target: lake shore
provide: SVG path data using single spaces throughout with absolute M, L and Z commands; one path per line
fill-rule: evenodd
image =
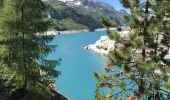
M 54 30 L 48 31 L 45 33 L 48 35 L 54 35 L 67 34 L 75 34 L 83 32 L 89 32 L 89 30 L 87 29 L 83 29 L 79 30 L 75 30 L 61 31 Z M 105 31 L 108 29 L 106 28 L 97 28 L 99 29 L 95 29 L 94 32 L 101 31 Z M 110 28 L 110 30 L 114 30 L 117 28 Z

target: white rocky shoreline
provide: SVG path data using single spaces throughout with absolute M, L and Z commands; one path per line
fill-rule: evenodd
M 108 36 L 101 36 L 99 40 L 95 41 L 97 42 L 93 44 L 89 44 L 89 45 L 84 47 L 84 49 L 90 50 L 98 53 L 102 55 L 108 55 L 109 52 L 114 49 L 114 45 L 115 41 L 110 39 Z M 87 29 L 83 29 L 81 30 L 77 30 L 61 31 L 55 31 L 57 30 L 48 31 L 47 30 L 46 35 L 58 35 L 62 34 L 60 35 L 65 34 L 77 34 L 81 32 L 89 32 L 89 30 Z M 94 30 L 95 32 L 100 31 L 105 31 L 108 29 L 106 28 L 99 28 Z M 129 31 L 123 31 L 119 32 L 121 35 L 122 36 L 126 35 Z M 116 28 L 111 28 L 108 30 L 116 30 Z
M 101 36 L 99 40 L 97 40 L 94 44 L 90 44 L 84 47 L 84 49 L 85 49 L 96 52 L 102 55 L 106 55 L 107 56 L 110 51 L 114 49 L 115 45 L 115 41 L 110 39 L 108 36 Z M 120 33 L 121 36 L 124 37 L 128 34 L 129 31 L 122 31 L 117 33 Z M 169 49 L 167 56 L 166 54 L 165 59 L 170 59 L 170 51 Z M 163 36 L 159 36 L 160 40 L 162 37 Z
M 109 51 L 113 50 L 114 49 L 114 45 L 115 41 L 110 39 L 108 36 L 101 36 L 99 40 L 95 41 L 97 42 L 93 44 L 90 44 L 84 47 L 84 49 L 87 49 L 98 53 L 102 55 L 108 55 Z M 74 30 L 62 31 L 58 31 L 54 30 L 48 31 L 47 30 L 46 35 L 52 35 L 67 34 L 77 34 L 81 32 L 89 32 L 89 30 L 87 29 L 83 29 L 81 30 Z M 119 32 L 121 36 L 125 36 L 129 31 L 122 31 L 120 32 Z M 108 29 L 106 28 L 99 28 L 93 31 L 96 31 L 94 32 L 99 31 L 105 31 Z M 170 49 L 169 52 L 166 56 L 166 58 L 170 58 Z M 116 28 L 110 28 L 110 30 L 116 30 Z M 125 29 L 125 30 L 129 28 L 124 27 L 123 29 Z
M 51 30 L 46 32 L 47 35 L 54 35 L 67 34 L 77 34 L 81 32 L 89 32 L 89 29 L 83 29 L 79 30 L 73 30 L 63 31 Z M 108 29 L 106 28 L 99 28 L 97 29 L 93 30 L 95 31 L 105 31 Z M 115 28 L 110 28 L 110 30 L 115 30 Z
M 89 45 L 84 47 L 84 49 L 90 50 L 101 54 L 102 55 L 107 55 L 109 52 L 110 51 L 113 49 L 114 49 L 114 45 L 115 41 L 111 40 L 108 36 L 101 36 L 99 40 L 95 41 L 97 42 L 93 44 L 89 44 Z
M 90 50 L 98 53 L 102 55 L 108 55 L 109 52 L 114 49 L 114 47 L 115 41 L 110 39 L 108 36 L 101 36 L 99 40 L 97 40 L 94 44 L 90 44 L 84 47 L 84 49 Z M 118 33 L 122 34 L 121 35 L 121 36 L 125 36 L 129 31 L 123 31 Z

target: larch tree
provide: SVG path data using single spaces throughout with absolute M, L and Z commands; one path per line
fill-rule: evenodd
M 0 17 L 0 75 L 0 79 L 2 83 L 0 87 L 3 85 L 4 90 L 0 90 L 0 96 L 2 92 L 3 94 L 0 99 L 7 100 L 5 99 L 14 100 L 39 100 L 37 99 L 46 100 L 50 100 L 54 95 L 50 86 L 50 84 L 54 84 L 54 77 L 58 77 L 60 73 L 54 69 L 59 62 L 58 60 L 49 60 L 45 57 L 54 50 L 56 46 L 48 44 L 53 40 L 53 36 L 48 36 L 45 32 L 47 31 L 51 24 L 46 15 L 46 5 L 40 0 L 0 0 L 3 1 L 1 8 Z
M 168 0 L 119 0 L 125 8 L 129 8 L 131 13 L 130 16 L 125 16 L 129 21 L 129 26 L 130 28 L 129 33 L 122 37 L 119 33 L 115 32 L 110 32 L 109 30 L 108 36 L 112 39 L 116 41 L 115 48 L 111 51 L 109 55 L 108 54 L 109 61 L 105 68 L 109 72 L 105 74 L 93 73 L 98 80 L 97 87 L 95 95 L 98 100 L 110 100 L 114 98 L 118 98 L 122 99 L 128 97 L 137 98 L 137 100 L 145 99 L 150 100 L 166 100 L 170 99 L 170 55 L 170 1 Z M 109 88 L 109 92 L 105 91 Z

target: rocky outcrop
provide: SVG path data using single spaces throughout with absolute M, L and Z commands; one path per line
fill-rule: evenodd
M 91 44 L 87 46 L 84 47 L 85 49 L 93 51 L 101 54 L 102 55 L 108 55 L 109 52 L 114 49 L 115 45 L 114 46 L 115 42 L 115 41 L 110 39 L 108 36 L 101 36 L 99 40 L 97 40 L 95 44 Z M 129 31 L 124 31 L 120 32 L 121 36 L 125 36 L 128 32 Z
M 112 50 L 114 47 L 114 43 L 116 42 L 112 40 L 107 36 L 101 36 L 101 37 L 98 41 L 97 40 L 95 44 L 91 44 L 85 47 L 85 49 L 91 50 L 99 53 L 103 55 L 107 55 L 111 49 Z

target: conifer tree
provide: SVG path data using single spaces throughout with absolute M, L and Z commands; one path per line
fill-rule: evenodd
M 5 95 L 0 97 L 4 99 L 15 100 L 37 100 L 39 99 L 44 100 L 48 100 L 54 96 L 54 95 L 50 86 L 54 82 L 53 78 L 58 76 L 60 73 L 55 70 L 55 65 L 59 63 L 58 60 L 46 60 L 46 56 L 54 50 L 55 45 L 49 45 L 49 42 L 53 40 L 53 36 L 47 36 L 45 32 L 47 31 L 51 24 L 49 20 L 47 19 L 46 14 L 46 7 L 41 0 L 3 0 L 3 4 L 1 8 L 0 21 L 0 70 L 1 74 L 0 79 L 3 83 L 2 84 L 7 86 L 3 86 Z M 3 92 L 0 89 L 0 93 Z
M 120 97 L 121 100 L 125 96 L 130 96 L 138 99 L 138 100 L 142 99 L 151 100 L 166 100 L 170 99 L 170 60 L 168 52 L 170 52 L 170 0 L 142 0 L 144 1 L 138 0 L 120 0 L 123 6 L 130 9 L 131 15 L 126 17 L 129 21 L 130 31 L 126 36 L 122 37 L 119 33 L 115 32 L 109 33 L 108 34 L 110 38 L 116 41 L 114 50 L 112 50 L 108 56 L 110 60 L 105 68 L 108 72 L 107 74 L 102 74 L 94 73 L 95 77 L 99 80 L 97 84 L 96 95 L 95 95 L 98 100 L 110 100 L 114 98 Z M 107 87 L 111 90 L 106 95 L 106 91 L 101 91 Z

